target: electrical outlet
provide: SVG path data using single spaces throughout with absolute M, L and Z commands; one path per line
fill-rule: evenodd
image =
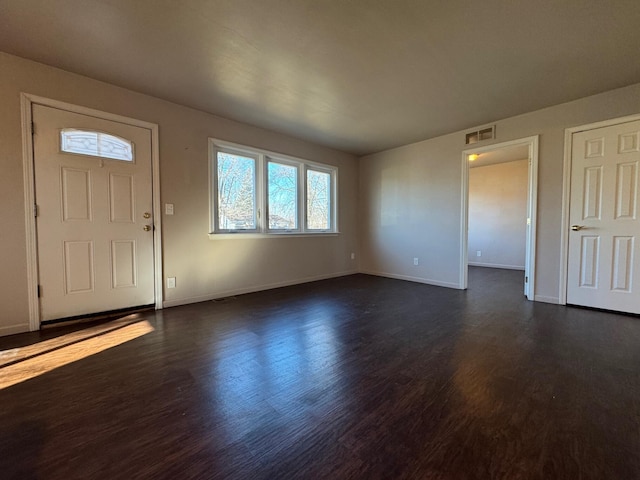
M 176 288 L 176 277 L 168 277 L 166 280 L 166 285 L 168 289 Z
M 355 253 L 351 253 L 351 260 L 355 260 Z
M 416 257 L 414 257 L 413 262 L 414 266 L 418 266 L 419 264 L 419 259 Z
M 482 255 L 482 253 L 479 249 L 477 252 L 476 250 L 476 255 L 477 257 L 481 257 Z

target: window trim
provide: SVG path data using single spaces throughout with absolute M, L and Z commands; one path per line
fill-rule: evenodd
M 338 221 L 338 167 L 307 160 L 275 152 L 260 149 L 213 138 L 209 138 L 209 238 L 264 238 L 326 236 L 334 236 L 339 234 Z M 255 178 L 256 217 L 256 229 L 218 229 L 218 178 L 217 155 L 218 151 L 252 158 L 256 160 Z M 293 230 L 273 229 L 269 228 L 268 175 L 268 166 L 269 162 L 297 167 L 298 173 L 297 184 L 297 229 Z M 330 229 L 307 229 L 307 173 L 308 169 L 330 174 Z

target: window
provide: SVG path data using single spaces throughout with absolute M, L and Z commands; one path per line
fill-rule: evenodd
M 119 137 L 105 133 L 93 131 L 89 131 L 72 128 L 66 128 L 61 130 L 60 137 L 60 144 L 62 152 L 106 158 L 116 160 L 132 162 L 134 159 L 133 144 L 129 141 Z
M 278 230 L 293 231 L 298 229 L 298 184 L 299 170 L 298 166 L 284 164 L 269 160 L 267 173 L 268 181 L 268 230 Z
M 256 190 L 256 159 L 246 155 L 241 155 L 223 151 L 217 151 L 217 220 L 217 229 L 225 231 L 238 230 L 255 230 L 257 225 Z
M 331 173 L 312 169 L 307 169 L 307 229 L 312 230 L 329 230 L 331 227 L 331 201 L 330 197 L 331 187 Z
M 280 234 L 312 234 L 337 232 L 336 211 L 337 202 L 336 195 L 337 169 L 331 166 L 319 164 L 300 159 L 211 139 L 210 144 L 211 160 L 211 234 L 237 233 Z

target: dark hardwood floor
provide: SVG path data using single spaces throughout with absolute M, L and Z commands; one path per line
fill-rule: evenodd
M 95 323 L 0 339 L 0 383 L 7 382 L 0 392 L 0 478 L 5 479 L 470 479 L 640 479 L 640 318 L 526 301 L 522 293 L 522 272 L 471 268 L 468 291 L 459 291 L 364 275 L 352 276 L 143 314 L 111 325 Z M 26 354 L 41 345 L 44 352 Z

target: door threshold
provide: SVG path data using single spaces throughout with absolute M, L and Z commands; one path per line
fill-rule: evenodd
M 149 305 L 144 305 L 113 310 L 93 313 L 74 316 L 44 321 L 40 324 L 42 329 L 63 326 L 71 325 L 79 323 L 90 322 L 98 320 L 109 320 L 131 314 L 154 310 L 156 306 L 153 304 L 147 304 Z

